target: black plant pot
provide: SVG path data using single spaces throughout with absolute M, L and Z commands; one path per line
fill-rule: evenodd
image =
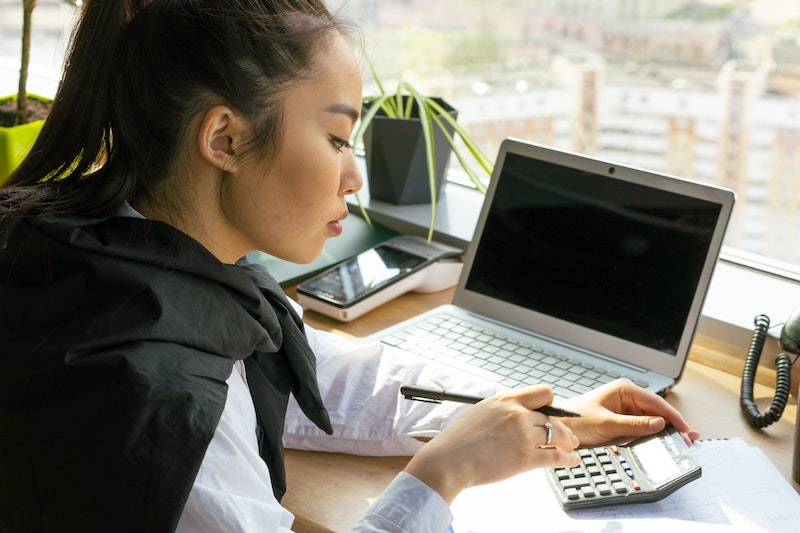
M 397 205 L 426 204 L 431 202 L 430 188 L 426 157 L 426 147 L 420 119 L 419 120 L 415 105 L 410 119 L 395 119 L 387 117 L 381 110 L 374 116 L 364 133 L 365 156 L 370 197 Z M 434 121 L 433 126 L 437 183 L 437 198 L 441 195 L 452 150 L 441 128 Z M 434 98 L 455 120 L 458 111 L 440 98 Z M 453 127 L 443 119 L 442 120 L 449 134 L 453 136 Z

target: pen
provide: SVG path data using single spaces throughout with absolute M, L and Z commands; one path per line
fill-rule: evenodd
M 452 401 L 473 404 L 485 399 L 483 397 L 471 395 L 455 393 L 450 393 L 445 390 L 406 385 L 402 385 L 400 391 L 405 399 L 438 403 L 445 401 Z M 580 417 L 580 414 L 549 405 L 545 405 L 533 410 L 546 415 L 556 417 Z

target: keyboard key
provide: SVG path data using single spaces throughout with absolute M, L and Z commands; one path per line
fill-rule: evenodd
M 573 383 L 568 389 L 576 395 L 579 395 L 588 392 L 593 389 L 591 388 L 593 387 L 588 387 L 584 385 L 577 383 Z
M 558 368 L 566 370 L 570 370 L 574 365 L 570 361 L 566 360 L 559 360 L 555 365 L 556 368 Z
M 526 373 L 516 371 L 508 377 L 516 380 L 520 383 L 525 384 L 523 383 L 534 384 L 531 380 L 531 376 Z

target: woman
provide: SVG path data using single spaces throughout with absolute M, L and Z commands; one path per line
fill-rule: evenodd
M 341 24 L 319 0 L 87 0 L 84 5 L 52 111 L 33 149 L 0 195 L 0 336 L 5 344 L 0 359 L 0 529 L 7 531 L 286 531 L 294 517 L 277 503 L 285 491 L 281 437 L 290 392 L 305 415 L 327 434 L 333 430 L 317 383 L 315 359 L 298 314 L 266 271 L 241 259 L 248 251 L 260 250 L 293 262 L 310 262 L 318 256 L 326 239 L 340 235 L 347 210 L 345 198 L 363 184 L 348 142 L 362 102 L 360 69 Z M 445 531 L 451 519 L 446 505 L 465 487 L 498 480 L 531 468 L 577 465 L 573 449 L 657 432 L 670 421 L 690 440 L 697 436 L 664 400 L 621 381 L 564 404 L 585 414 L 568 426 L 532 410 L 553 401 L 552 390 L 539 386 L 492 397 L 467 410 L 417 453 L 356 528 L 362 531 Z M 552 423 L 551 439 L 543 428 Z

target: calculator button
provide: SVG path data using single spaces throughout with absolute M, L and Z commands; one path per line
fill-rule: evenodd
M 580 496 L 578 490 L 574 488 L 567 488 L 569 489 L 565 489 L 565 494 L 568 500 L 576 500 L 580 499 Z
M 608 477 L 609 477 L 609 481 L 613 483 L 620 483 L 623 481 L 622 480 L 621 476 L 617 473 L 610 473 Z
M 569 488 L 579 488 L 591 485 L 587 479 L 569 479 L 561 481 L 561 485 L 565 490 Z
M 582 492 L 581 493 L 584 498 L 592 498 L 596 496 L 596 493 L 593 487 L 589 486 L 586 486 L 582 488 Z
M 613 482 L 612 485 L 616 493 L 621 494 L 627 493 L 628 492 L 628 488 L 627 487 L 623 482 L 619 481 L 620 482 Z
M 641 490 L 641 486 L 635 481 L 631 481 L 631 485 L 634 490 L 636 491 Z
M 604 483 L 599 483 L 596 488 L 600 494 L 600 495 L 605 496 L 611 495 L 612 493 L 610 486 Z
M 629 478 L 633 479 L 634 478 L 634 474 L 632 469 L 625 459 L 620 459 L 620 465 Z
M 555 472 L 556 476 L 559 481 L 566 479 L 569 479 L 570 477 L 569 471 L 565 469 L 557 469 Z

